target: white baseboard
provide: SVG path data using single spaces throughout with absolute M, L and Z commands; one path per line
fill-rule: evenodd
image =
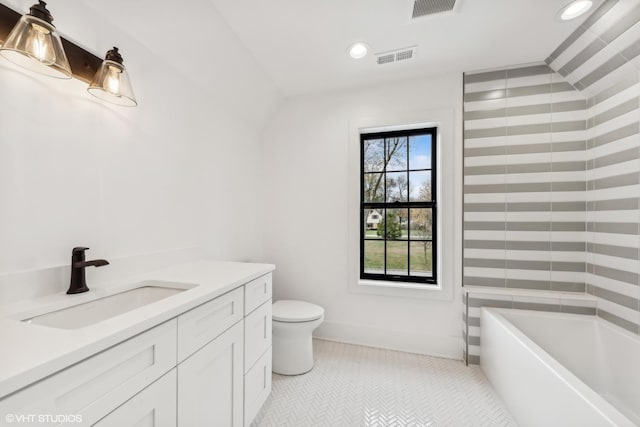
M 462 360 L 463 341 L 461 337 L 437 336 L 408 332 L 381 329 L 363 325 L 326 321 L 314 331 L 314 337 L 320 339 L 387 349 L 458 360 Z

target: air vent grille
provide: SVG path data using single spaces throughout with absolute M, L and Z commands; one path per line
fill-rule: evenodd
M 445 12 L 452 11 L 455 5 L 456 0 L 415 0 L 413 9 L 412 18 L 418 18 L 423 16 L 430 15 Z
M 408 47 L 391 51 L 380 53 L 375 54 L 377 64 L 380 65 L 409 60 L 414 59 L 417 51 L 417 46 L 411 46 L 413 47 Z
M 380 64 L 384 64 L 391 63 L 395 61 L 395 54 L 391 53 L 392 54 L 384 54 L 377 57 L 377 63 Z
M 400 61 L 405 60 L 412 59 L 413 55 L 413 50 L 406 50 L 408 51 L 404 51 L 396 53 L 396 61 Z

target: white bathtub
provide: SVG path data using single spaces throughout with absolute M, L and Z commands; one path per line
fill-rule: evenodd
M 483 307 L 481 311 L 481 368 L 513 414 L 520 426 L 571 427 L 640 426 L 640 337 L 593 316 L 506 309 L 487 308 Z

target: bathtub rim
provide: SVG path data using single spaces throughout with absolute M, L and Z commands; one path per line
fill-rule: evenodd
M 587 315 L 567 313 L 545 312 L 509 308 L 481 307 L 481 316 L 486 315 L 494 318 L 500 326 L 520 344 L 526 348 L 527 352 L 548 368 L 555 376 L 578 395 L 597 412 L 609 421 L 614 426 L 636 426 L 634 422 L 612 404 L 585 383 L 567 368 L 554 358 L 545 350 L 505 317 L 502 313 L 516 312 L 522 314 L 527 313 L 540 316 L 581 318 L 592 322 L 599 323 L 620 333 L 624 333 L 630 337 L 638 340 L 636 335 L 616 325 L 611 325 L 594 315 Z M 480 359 L 482 367 L 482 350 Z

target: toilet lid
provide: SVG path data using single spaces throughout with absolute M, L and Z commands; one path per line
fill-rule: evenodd
M 291 300 L 279 300 L 272 305 L 272 319 L 276 321 L 285 322 L 299 322 L 312 321 L 321 318 L 324 313 L 324 309 L 317 305 L 301 301 Z

